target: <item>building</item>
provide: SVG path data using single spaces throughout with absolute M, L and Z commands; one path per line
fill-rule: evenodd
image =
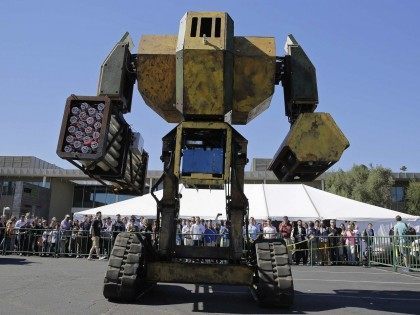
M 66 214 L 89 208 L 96 207 L 134 197 L 129 195 L 117 195 L 108 187 L 101 185 L 76 169 L 64 169 L 32 156 L 0 156 L 0 210 L 9 206 L 13 215 L 29 212 L 36 216 L 62 218 Z M 245 172 L 245 183 L 263 183 L 268 184 L 279 183 L 273 173 L 266 170 L 271 159 L 252 159 L 250 171 Z M 404 210 L 404 189 L 412 179 L 420 181 L 420 173 L 394 173 L 395 185 L 392 190 L 393 202 L 390 208 L 397 210 Z M 150 170 L 147 175 L 147 188 L 149 192 L 163 172 Z M 306 184 L 320 189 L 324 189 L 325 174 L 314 181 Z

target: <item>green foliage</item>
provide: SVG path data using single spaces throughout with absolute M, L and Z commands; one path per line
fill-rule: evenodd
M 419 216 L 420 214 L 420 182 L 411 181 L 406 191 L 406 211 L 411 214 Z
M 345 197 L 357 200 L 363 202 L 383 207 L 389 207 L 391 203 L 391 188 L 394 183 L 391 170 L 380 166 L 375 167 L 362 165 L 354 165 L 351 170 L 346 172 L 340 169 L 340 170 L 331 174 L 326 178 L 325 187 L 327 191 Z

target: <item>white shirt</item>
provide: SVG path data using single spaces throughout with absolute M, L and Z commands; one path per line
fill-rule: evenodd
M 18 229 L 22 226 L 26 224 L 26 221 L 24 220 L 19 219 L 16 223 L 15 226 L 16 229 Z
M 202 235 L 204 232 L 204 230 L 200 227 L 203 225 L 199 224 L 193 224 L 191 227 L 191 232 L 193 241 L 194 240 L 201 240 L 202 236 Z
M 182 234 L 190 234 L 191 232 L 191 227 L 187 225 L 184 225 L 182 229 Z
M 111 232 L 112 230 L 112 222 L 108 223 L 107 221 L 104 226 L 105 227 L 105 231 L 107 232 Z
M 265 226 L 263 230 L 264 234 L 264 238 L 267 239 L 272 239 L 276 238 L 277 229 L 273 226 Z

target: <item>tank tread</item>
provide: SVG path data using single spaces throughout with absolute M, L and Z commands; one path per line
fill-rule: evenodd
M 286 243 L 282 240 L 274 240 L 272 241 L 263 241 L 255 244 L 257 263 L 257 271 L 256 296 L 261 306 L 268 307 L 289 307 L 293 304 L 294 296 L 293 280 L 289 260 Z
M 108 300 L 117 301 L 124 301 L 133 302 L 146 286 L 148 284 L 142 280 L 145 276 L 144 256 L 143 245 L 140 239 L 142 237 L 134 233 L 123 232 L 118 234 L 113 249 L 112 249 L 104 281 L 103 294 Z

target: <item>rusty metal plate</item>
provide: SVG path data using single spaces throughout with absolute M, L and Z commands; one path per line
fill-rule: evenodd
M 344 150 L 349 146 L 349 142 L 337 125 L 329 113 L 305 113 L 300 115 L 291 129 L 287 137 L 287 144 L 295 154 L 299 161 L 339 161 Z
M 257 116 L 269 107 L 272 96 L 274 92 L 275 66 L 275 42 L 274 38 L 268 37 L 234 37 L 234 67 L 233 90 L 232 124 L 245 124 Z
M 181 113 L 175 107 L 175 84 L 176 62 L 175 51 L 177 36 L 162 36 L 150 35 L 144 36 L 140 40 L 137 63 L 137 78 L 139 91 L 147 105 L 168 122 L 173 123 L 177 123 L 183 120 Z
M 219 116 L 223 117 L 226 112 L 225 107 L 225 91 L 229 84 L 224 80 L 225 52 L 212 50 L 198 50 L 183 50 L 182 55 L 182 63 L 178 63 L 177 71 L 182 69 L 180 74 L 177 73 L 177 84 L 182 90 L 181 95 L 177 95 L 177 107 L 182 106 L 182 112 L 184 116 Z
M 147 271 L 146 280 L 153 282 L 182 283 L 190 283 L 194 284 L 198 283 L 215 284 L 238 285 L 252 285 L 254 272 L 252 268 L 244 265 L 233 265 L 211 264 L 192 264 L 182 263 L 160 262 L 150 262 L 147 267 Z

